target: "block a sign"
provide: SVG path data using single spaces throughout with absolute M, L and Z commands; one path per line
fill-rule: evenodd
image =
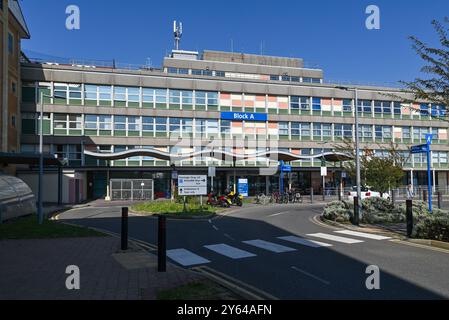
M 207 175 L 178 175 L 178 194 L 182 196 L 201 195 L 207 195 Z

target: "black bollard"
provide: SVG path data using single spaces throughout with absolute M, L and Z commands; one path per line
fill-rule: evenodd
M 438 208 L 441 209 L 442 207 L 442 195 L 441 191 L 438 191 L 438 195 L 437 193 L 438 199 Z
M 314 193 L 314 191 L 312 187 L 311 190 L 310 197 L 311 203 L 313 203 Z
M 342 193 L 339 185 L 337 190 L 338 194 L 338 200 L 341 201 L 342 201 L 342 196 L 341 192 Z
M 121 250 L 127 250 L 128 248 L 128 209 L 127 207 L 123 207 L 122 210 L 121 229 Z
M 166 217 L 162 215 L 159 215 L 158 218 L 158 272 L 166 272 Z
M 423 202 L 427 202 L 427 190 L 424 189 L 423 192 Z
M 394 189 L 393 188 L 391 198 L 392 204 L 395 204 L 396 200 L 396 194 Z
M 358 198 L 356 195 L 354 198 L 354 212 L 353 216 L 352 223 L 357 226 L 359 225 L 359 203 Z
M 412 236 L 413 226 L 413 217 L 412 204 L 412 200 L 406 200 L 406 218 L 407 232 L 407 236 L 410 238 Z

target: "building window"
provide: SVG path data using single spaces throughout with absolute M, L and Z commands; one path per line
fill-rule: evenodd
M 167 131 L 167 119 L 165 118 L 161 118 L 157 117 L 156 119 L 155 117 L 155 122 L 156 134 L 166 135 Z
M 222 135 L 227 135 L 231 134 L 231 121 L 227 120 L 221 120 L 220 125 L 220 131 Z
M 313 111 L 321 111 L 321 98 L 313 98 L 312 101 L 312 107 Z
M 143 117 L 142 120 L 142 128 L 143 134 L 149 136 L 147 135 L 152 136 L 154 132 L 154 118 L 150 117 Z
M 399 102 L 394 102 L 393 107 L 394 116 L 395 115 L 401 115 L 401 103 Z
M 279 135 L 282 136 L 289 136 L 289 123 L 287 122 L 279 122 Z
M 12 81 L 11 84 L 11 90 L 14 95 L 16 95 L 17 91 L 17 83 L 14 81 Z
M 8 33 L 8 53 L 11 55 L 13 55 L 14 51 L 14 36 L 10 33 Z
M 352 112 L 352 100 L 350 99 L 343 99 L 343 112 Z
M 371 114 L 372 112 L 372 108 L 371 101 L 369 100 L 359 100 L 358 103 L 358 112 L 364 113 L 367 114 Z

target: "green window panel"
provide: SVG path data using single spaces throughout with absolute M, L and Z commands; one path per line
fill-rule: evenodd
M 36 91 L 34 87 L 22 87 L 22 102 L 27 103 L 35 103 L 36 101 Z
M 271 114 L 277 114 L 277 109 L 268 109 L 268 113 Z
M 332 114 L 332 112 L 330 111 L 322 111 L 322 115 L 325 116 L 331 116 Z
M 409 115 L 402 115 L 402 119 L 411 119 L 411 116 Z
M 321 137 L 319 136 L 314 136 L 313 139 L 313 141 L 321 141 Z
M 285 114 L 283 115 L 288 114 L 289 114 L 289 110 L 287 109 L 279 109 L 279 114 Z
M 65 99 L 61 98 L 54 98 L 53 101 L 54 99 L 54 104 L 59 105 L 66 105 L 67 103 L 67 99 L 63 98 Z
M 323 139 L 323 141 L 331 141 L 332 139 L 332 137 L 326 136 L 324 136 Z
M 188 105 L 184 104 L 183 103 L 182 109 L 185 110 L 193 110 L 193 105 L 187 104 Z
M 165 166 L 167 165 L 167 161 L 160 161 L 156 160 L 155 163 L 156 166 Z
M 36 123 L 34 119 L 22 119 L 22 134 L 36 134 Z
M 128 105 L 128 107 L 131 108 L 138 108 L 140 107 L 139 102 L 130 102 L 129 100 Z
M 109 106 L 107 107 L 111 106 L 111 101 L 105 100 L 100 100 L 99 102 L 99 106 Z
M 82 130 L 69 130 L 69 135 L 74 136 L 81 136 L 82 134 Z
M 167 137 L 167 132 L 156 132 L 156 137 Z
M 316 116 L 320 116 L 321 115 L 321 111 L 313 111 L 312 114 Z
M 382 118 L 382 114 L 376 113 L 374 115 L 375 118 Z
M 125 137 L 126 135 L 126 131 L 124 130 L 115 130 L 114 132 L 114 136 L 120 136 Z
M 311 167 L 312 165 L 313 164 L 309 161 L 303 161 L 301 164 L 302 167 Z
M 97 136 L 97 130 L 85 130 L 85 136 Z
M 220 107 L 221 111 L 230 111 L 231 110 L 230 106 L 223 106 L 223 105 Z
M 235 112 L 242 112 L 243 110 L 243 108 L 241 107 L 232 107 L 232 111 Z
M 89 100 L 85 99 L 84 102 L 85 106 L 97 106 L 97 101 L 95 100 Z
M 218 111 L 218 105 L 208 105 L 208 110 L 211 111 Z
M 195 108 L 195 110 L 200 111 L 204 111 L 206 110 L 206 106 L 202 105 L 196 105 Z M 183 109 L 188 110 L 192 110 L 190 109 L 185 109 L 185 106 L 183 106 Z
M 281 140 L 289 140 L 289 136 L 287 135 L 280 135 L 279 138 Z
M 165 104 L 160 103 L 156 103 L 156 109 L 167 109 L 167 105 L 164 103 Z
M 138 131 L 128 131 L 128 136 L 130 136 L 135 137 L 140 136 L 140 132 Z
M 142 160 L 142 166 L 148 167 L 153 166 L 154 166 L 155 163 L 154 160 Z
M 152 132 L 144 132 L 146 131 L 142 132 L 142 135 L 145 137 L 154 137 L 154 133 Z
M 79 99 L 70 99 L 69 101 L 69 105 L 81 106 L 82 105 L 82 101 Z
M 114 162 L 114 166 L 121 167 L 125 167 L 126 165 L 126 161 L 124 160 L 115 160 Z
M 42 130 L 44 135 L 50 135 L 51 133 L 51 121 L 49 120 L 43 120 L 43 130 Z M 37 130 L 39 130 L 36 132 L 40 132 L 40 121 L 38 120 Z
M 439 140 L 438 143 L 441 144 L 446 144 L 449 142 L 446 140 Z
M 301 141 L 311 141 L 311 137 L 309 136 L 302 136 L 301 139 Z
M 128 166 L 132 166 L 137 167 L 135 166 L 140 166 L 140 161 L 136 160 L 128 160 Z
M 65 129 L 54 129 L 54 135 L 63 135 L 63 136 L 67 135 L 67 130 Z
M 384 138 L 384 142 L 387 143 L 391 142 L 392 140 L 392 138 Z
M 301 163 L 299 162 L 292 162 L 291 166 L 292 165 L 294 167 L 300 167 L 301 165 Z
M 421 115 L 421 119 L 419 120 L 425 121 L 430 120 L 430 117 L 429 116 L 425 116 Z
M 100 130 L 99 133 L 100 136 L 110 136 L 112 135 L 112 131 L 110 130 Z
M 256 108 L 255 111 L 257 113 L 266 113 L 266 109 L 264 108 Z
M 411 143 L 411 139 L 402 139 L 402 143 L 409 144 L 407 143 Z
M 43 101 L 46 104 L 50 104 L 52 99 L 47 96 L 51 95 L 51 90 L 46 88 L 38 88 L 38 99 L 40 103 L 40 97 L 42 92 L 44 94 Z
M 147 108 L 152 109 L 154 108 L 154 103 L 147 103 L 143 102 L 142 105 L 143 108 Z

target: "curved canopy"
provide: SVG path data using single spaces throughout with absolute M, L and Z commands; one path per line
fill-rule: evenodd
M 276 150 L 264 151 L 251 154 L 244 154 L 234 153 L 218 149 L 217 150 L 207 149 L 199 151 L 180 154 L 166 152 L 154 149 L 148 149 L 139 148 L 113 153 L 101 153 L 85 150 L 83 154 L 102 160 L 119 160 L 139 156 L 143 156 L 155 158 L 162 160 L 169 160 L 176 161 L 199 157 L 208 157 L 223 160 L 234 160 L 232 161 L 244 160 L 256 158 L 270 158 L 277 161 L 292 161 L 301 160 L 324 159 L 329 162 L 335 162 L 351 160 L 352 158 L 347 154 L 339 152 L 327 152 L 314 155 L 299 155 L 286 151 Z

